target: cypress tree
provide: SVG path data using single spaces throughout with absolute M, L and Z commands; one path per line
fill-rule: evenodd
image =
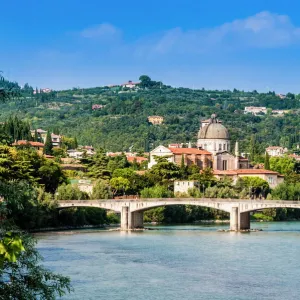
M 74 149 L 77 149 L 78 147 L 78 142 L 76 136 L 74 139 Z
M 269 152 L 266 152 L 264 166 L 265 169 L 268 170 L 270 169 L 270 157 L 268 153 Z
M 39 140 L 38 134 L 36 129 L 35 131 L 34 136 L 34 141 L 38 142 Z
M 48 155 L 52 155 L 52 151 L 53 147 L 52 143 L 51 136 L 50 132 L 48 130 L 45 143 L 44 148 L 44 154 Z

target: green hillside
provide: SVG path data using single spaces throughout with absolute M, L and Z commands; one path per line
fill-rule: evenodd
M 239 91 L 195 90 L 184 88 L 175 88 L 154 82 L 154 84 L 135 90 L 119 87 L 101 87 L 85 89 L 76 89 L 33 94 L 33 89 L 28 85 L 20 90 L 22 96 L 0 106 L 0 122 L 4 121 L 12 114 L 28 121 L 33 129 L 38 128 L 51 129 L 62 134 L 77 138 L 79 144 L 93 145 L 95 147 L 102 147 L 109 151 L 127 151 L 132 146 L 132 151 L 148 151 L 158 145 L 179 142 L 195 142 L 201 119 L 208 118 L 212 113 L 216 113 L 230 131 L 232 142 L 239 139 L 241 151 L 247 151 L 249 145 L 250 137 L 255 133 L 260 153 L 268 145 L 280 145 L 295 149 L 300 140 L 300 95 L 287 94 L 285 99 L 281 99 L 274 92 L 264 93 Z M 265 106 L 270 109 L 268 115 L 252 116 L 243 112 L 245 106 Z M 148 115 L 158 115 L 163 116 L 165 120 L 162 125 L 153 125 L 147 122 Z M 275 116 L 270 113 L 272 109 L 279 109 L 290 110 L 285 116 Z M 104 105 L 102 109 L 92 111 L 92 104 Z

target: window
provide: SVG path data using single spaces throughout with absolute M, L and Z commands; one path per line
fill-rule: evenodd
M 222 144 L 219 144 L 219 150 L 222 150 Z
M 223 170 L 227 170 L 227 160 L 223 160 Z
M 204 149 L 207 149 L 207 144 L 204 144 Z
M 274 178 L 272 177 L 268 177 L 268 181 L 270 184 L 274 184 Z

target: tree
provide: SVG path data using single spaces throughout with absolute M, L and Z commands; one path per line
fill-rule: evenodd
M 130 182 L 127 178 L 119 177 L 115 177 L 110 180 L 110 185 L 112 188 L 113 193 L 115 196 L 118 192 L 123 191 L 124 194 L 128 189 L 129 191 L 130 186 Z
M 271 157 L 270 160 L 270 169 L 274 171 L 278 172 L 281 174 L 286 175 L 293 172 L 295 169 L 296 163 L 295 159 L 292 158 L 287 156 L 282 156 L 284 157 Z
M 141 75 L 139 78 L 140 82 L 140 86 L 144 88 L 147 87 L 149 87 L 151 84 L 151 78 L 149 76 L 145 75 Z
M 93 189 L 91 197 L 93 199 L 112 199 L 113 197 L 110 186 L 104 181 L 104 180 L 100 179 L 96 181 L 93 187 Z
M 37 131 L 38 130 L 35 130 L 34 135 L 34 141 L 39 142 L 39 137 Z
M 53 146 L 51 136 L 50 130 L 49 132 L 48 130 L 44 146 L 44 151 L 43 149 L 44 154 L 48 155 L 52 155 L 53 151 L 52 153 Z
M 163 184 L 167 184 L 168 182 L 173 181 L 180 178 L 181 174 L 180 169 L 176 164 L 170 162 L 165 158 L 161 157 L 160 159 L 159 157 L 158 163 L 153 166 L 152 167 L 149 172 L 149 173 L 157 178 L 157 182 L 159 182 Z
M 107 180 L 111 178 L 111 173 L 108 169 L 108 164 L 109 160 L 103 150 L 100 150 L 93 156 L 91 160 L 88 164 L 88 175 L 94 178 Z
M 85 200 L 89 199 L 89 195 L 85 192 L 81 191 L 78 187 L 79 186 L 68 184 L 64 184 L 59 186 L 55 195 L 56 200 Z
M 57 295 L 60 297 L 72 290 L 70 284 L 70 278 L 56 274 L 55 274 L 40 265 L 42 259 L 38 252 L 35 248 L 36 240 L 30 236 L 19 231 L 14 231 L 16 237 L 12 238 L 13 233 L 2 227 L 0 237 L 5 246 L 9 248 L 9 244 L 14 250 L 7 251 L 10 253 L 17 252 L 16 258 L 12 258 L 14 254 L 3 262 L 3 264 L 0 268 L 0 291 L 1 299 L 55 299 Z M 16 250 L 21 248 L 21 251 Z
M 0 204 L 0 299 L 55 299 L 57 295 L 60 297 L 72 290 L 69 278 L 51 272 L 40 265 L 42 259 L 35 247 L 36 241 L 32 236 L 21 231 L 15 226 L 16 214 L 16 210 L 12 211 L 14 205 L 20 211 L 24 212 L 27 208 L 17 201 L 18 197 L 29 197 L 32 202 L 32 195 L 20 190 L 20 183 L 12 182 L 8 184 L 0 183 L 0 194 L 4 196 L 4 200 Z M 27 191 L 33 188 L 27 185 Z
M 265 155 L 264 169 L 269 170 L 270 170 L 270 157 L 267 151 Z

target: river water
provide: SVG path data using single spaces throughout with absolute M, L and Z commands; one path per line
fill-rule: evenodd
M 252 228 L 262 228 L 263 232 L 240 233 L 216 232 L 221 228 L 225 228 L 229 226 L 205 226 L 201 225 L 171 226 L 157 226 L 152 230 L 141 232 L 112 232 L 102 231 L 86 232 L 82 231 L 74 234 L 46 234 L 38 237 L 38 248 L 45 260 L 44 265 L 56 272 L 70 276 L 75 292 L 66 296 L 64 299 L 79 299 L 128 300 L 135 299 L 160 300 L 231 299 L 300 299 L 300 222 L 282 222 L 278 223 L 251 223 Z

